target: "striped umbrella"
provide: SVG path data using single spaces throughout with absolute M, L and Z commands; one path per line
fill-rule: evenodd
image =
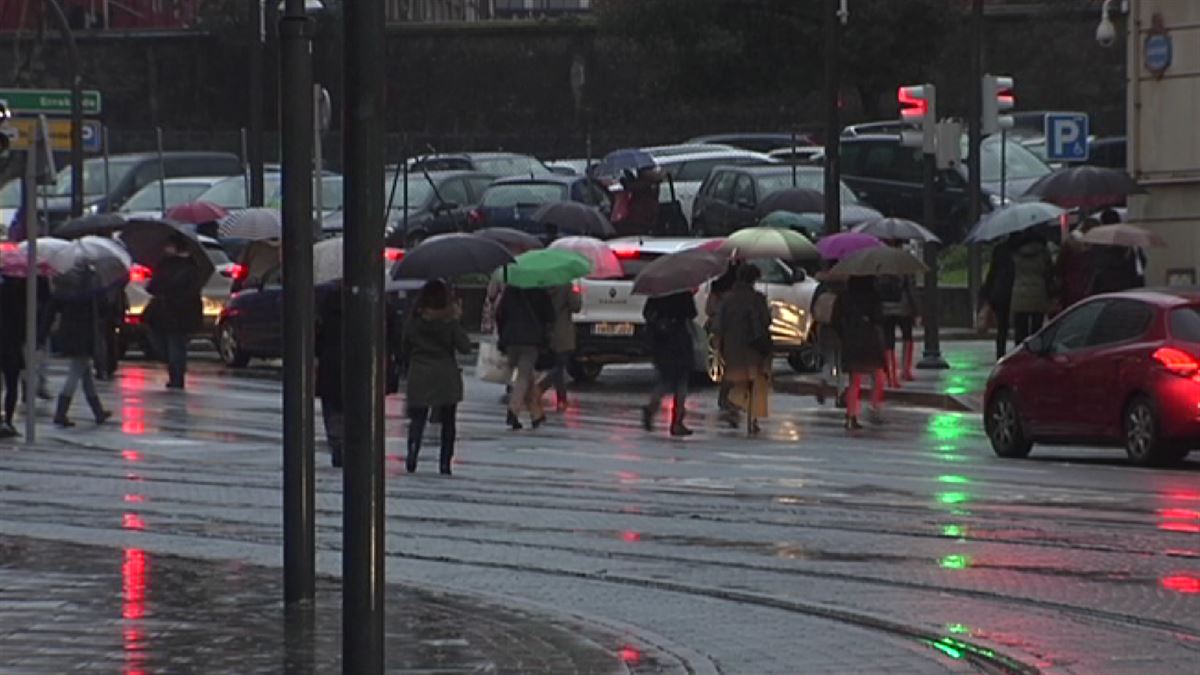
M 282 234 L 282 221 L 280 213 L 277 209 L 267 208 L 250 208 L 232 212 L 218 223 L 218 236 L 222 238 L 236 238 L 252 240 L 256 240 L 280 238 Z

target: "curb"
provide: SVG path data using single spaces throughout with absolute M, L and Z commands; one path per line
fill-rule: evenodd
M 942 393 L 909 389 L 885 389 L 887 401 L 916 407 L 929 408 L 954 412 L 977 412 L 977 408 L 964 398 Z M 823 387 L 820 383 L 801 380 L 781 380 L 775 379 L 773 390 L 777 393 L 804 396 L 815 396 Z

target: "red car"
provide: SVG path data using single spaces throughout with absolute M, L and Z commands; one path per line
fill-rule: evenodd
M 984 422 L 993 449 L 1000 457 L 1025 457 L 1035 443 L 1123 445 L 1132 463 L 1144 466 L 1171 464 L 1183 460 L 1189 451 L 1200 446 L 1200 290 L 1166 289 L 1131 291 L 1092 297 L 1071 307 L 998 363 L 989 379 L 985 393 Z

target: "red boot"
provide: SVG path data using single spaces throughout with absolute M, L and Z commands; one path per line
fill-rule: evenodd
M 904 342 L 903 369 L 902 378 L 906 381 L 914 381 L 915 377 L 913 372 L 915 344 L 911 341 Z
M 894 389 L 900 388 L 900 384 L 897 375 L 897 360 L 895 350 L 884 350 L 885 362 L 883 372 L 885 373 L 887 386 Z

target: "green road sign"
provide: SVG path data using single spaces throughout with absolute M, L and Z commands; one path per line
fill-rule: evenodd
M 13 114 L 35 114 L 66 115 L 71 113 L 71 92 L 66 90 L 10 89 L 0 89 L 0 102 L 4 103 Z M 83 114 L 88 115 L 98 115 L 101 111 L 101 93 L 95 90 L 83 90 L 82 95 Z

